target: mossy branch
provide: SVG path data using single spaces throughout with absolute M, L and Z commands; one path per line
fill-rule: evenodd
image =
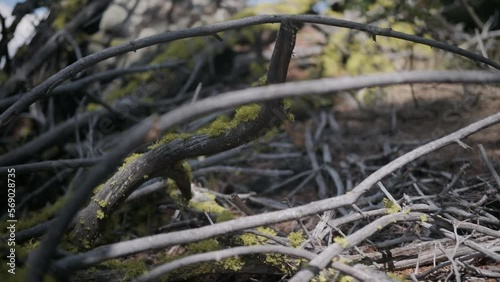
M 183 197 L 188 201 L 191 197 L 190 178 L 180 168 L 179 164 L 182 160 L 203 155 L 208 155 L 228 150 L 263 136 L 266 132 L 287 119 L 283 99 L 266 102 L 259 105 L 242 107 L 237 111 L 233 120 L 229 121 L 227 127 L 222 126 L 223 130 L 218 130 L 216 134 L 212 131 L 203 132 L 186 137 L 174 139 L 161 145 L 155 146 L 148 152 L 133 159 L 106 182 L 102 188 L 95 194 L 93 200 L 78 215 L 73 233 L 73 238 L 78 238 L 79 242 L 75 242 L 81 247 L 88 247 L 97 237 L 99 232 L 106 223 L 108 218 L 113 212 L 144 180 L 144 176 L 170 178 L 174 180 L 182 193 Z M 281 25 L 267 76 L 267 84 L 272 84 L 285 82 L 288 68 L 294 46 L 297 29 L 289 20 L 284 20 Z M 102 206 L 98 203 L 107 203 Z

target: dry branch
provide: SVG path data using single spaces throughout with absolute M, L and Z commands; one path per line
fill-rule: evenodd
M 185 38 L 201 36 L 210 36 L 226 30 L 242 28 L 243 27 L 267 23 L 277 23 L 283 20 L 292 20 L 295 22 L 323 24 L 353 29 L 367 32 L 373 36 L 377 35 L 397 38 L 426 45 L 451 52 L 468 58 L 472 60 L 481 62 L 500 70 L 500 64 L 472 52 L 440 42 L 395 31 L 389 28 L 381 28 L 370 25 L 325 17 L 310 15 L 263 15 L 236 20 L 229 21 L 209 26 L 192 28 L 176 32 L 165 33 L 131 41 L 131 42 L 101 51 L 83 58 L 70 65 L 49 78 L 34 88 L 13 105 L 0 115 L 0 127 L 4 126 L 10 122 L 31 104 L 47 95 L 50 91 L 66 80 L 69 79 L 81 71 L 106 59 L 122 54 L 150 46 Z
M 55 269 L 64 272 L 79 268 L 89 267 L 105 260 L 129 255 L 144 251 L 162 248 L 169 246 L 193 242 L 236 231 L 279 222 L 298 219 L 305 216 L 354 204 L 359 197 L 384 177 L 412 161 L 418 158 L 468 136 L 482 129 L 500 122 L 500 113 L 491 116 L 470 125 L 446 136 L 415 149 L 391 162 L 372 174 L 348 194 L 315 202 L 295 208 L 247 217 L 190 230 L 174 232 L 166 234 L 160 234 L 99 247 L 93 250 L 61 259 L 54 264 Z

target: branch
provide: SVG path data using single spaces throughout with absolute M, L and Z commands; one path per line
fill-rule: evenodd
M 74 169 L 82 167 L 90 167 L 105 159 L 101 157 L 95 158 L 83 158 L 79 159 L 57 160 L 45 161 L 34 163 L 23 164 L 11 166 L 0 167 L 0 171 L 6 173 L 8 168 L 14 168 L 16 171 L 16 173 L 23 174 L 30 173 L 34 171 L 38 172 L 43 171 L 47 171 L 54 170 L 60 168 L 72 168 Z
M 421 216 L 425 216 L 425 213 L 419 213 L 402 211 L 398 213 L 386 215 L 374 221 L 348 236 L 343 238 L 341 243 L 332 244 L 312 260 L 309 262 L 308 266 L 294 275 L 289 281 L 293 282 L 310 281 L 321 270 L 328 266 L 334 257 L 340 254 L 344 250 L 349 248 L 355 246 L 372 235 L 377 233 L 383 228 L 397 221 L 412 221 L 419 220 Z
M 83 24 L 88 22 L 90 18 L 94 17 L 98 12 L 105 10 L 112 1 L 110 0 L 96 0 L 83 7 L 81 11 L 62 29 L 58 31 L 48 39 L 44 46 L 38 49 L 35 54 L 32 55 L 29 60 L 18 69 L 16 71 L 5 83 L 0 89 L 0 98 L 3 98 L 15 90 L 19 84 L 25 82 L 26 78 L 30 74 L 43 63 L 46 62 L 47 57 L 55 51 L 60 45 L 60 38 L 66 33 L 71 34 L 75 32 L 75 30 Z M 60 12 L 64 14 L 64 11 Z
M 124 76 L 128 74 L 132 74 L 142 72 L 154 71 L 159 69 L 168 68 L 173 68 L 177 67 L 184 62 L 180 60 L 172 60 L 174 61 L 169 61 L 159 64 L 153 65 L 135 66 L 127 68 L 115 69 L 110 70 L 97 73 L 84 77 L 81 79 L 64 84 L 61 85 L 53 89 L 46 97 L 50 97 L 64 94 L 68 94 L 70 92 L 79 90 L 86 87 L 90 84 L 97 81 L 105 81 L 114 79 L 118 77 Z M 0 109 L 7 108 L 18 100 L 27 93 L 20 93 L 0 100 Z
M 79 245 L 91 244 L 105 225 L 109 216 L 144 180 L 144 176 L 170 178 L 174 180 L 185 199 L 188 200 L 192 197 L 190 180 L 186 173 L 182 173 L 179 162 L 185 159 L 203 155 L 209 155 L 236 147 L 253 140 L 263 135 L 270 129 L 280 124 L 286 117 L 285 108 L 282 100 L 276 99 L 261 104 L 255 117 L 249 120 L 240 121 L 233 127 L 229 127 L 216 136 L 204 133 L 192 135 L 185 139 L 175 139 L 165 144 L 160 145 L 134 160 L 110 178 L 96 194 L 91 202 L 78 215 L 79 224 L 75 225 L 73 232 L 73 238 L 80 240 Z M 267 83 L 272 84 L 285 82 L 289 64 L 295 44 L 296 27 L 289 21 L 284 21 L 281 25 L 269 68 L 267 79 Z M 95 216 L 99 211 L 105 215 L 97 220 Z M 104 201 L 107 205 L 103 206 L 98 204 Z
M 242 255 L 268 253 L 276 253 L 293 256 L 310 260 L 316 256 L 314 253 L 304 250 L 288 247 L 280 246 L 264 245 L 262 246 L 244 246 L 210 252 L 188 256 L 156 267 L 147 273 L 133 280 L 133 282 L 141 282 L 150 281 L 165 275 L 169 272 L 181 267 L 197 263 L 213 261 L 218 261 L 225 258 Z
M 36 101 L 46 97 L 50 91 L 63 82 L 81 71 L 106 59 L 122 54 L 158 44 L 191 37 L 207 36 L 211 36 L 219 32 L 255 25 L 267 23 L 277 23 L 283 20 L 290 20 L 301 23 L 311 23 L 335 26 L 353 29 L 367 32 L 375 37 L 377 35 L 397 38 L 426 45 L 451 52 L 470 59 L 484 63 L 497 69 L 500 69 L 500 64 L 499 64 L 480 55 L 460 48 L 436 41 L 395 31 L 389 28 L 381 28 L 370 25 L 326 17 L 311 15 L 261 15 L 216 24 L 202 27 L 197 27 L 174 32 L 169 32 L 131 41 L 128 43 L 113 47 L 104 50 L 85 57 L 79 60 L 55 74 L 34 88 L 13 105 L 0 115 L 0 127 L 5 126 L 30 105 Z
M 468 136 L 484 128 L 500 122 L 500 112 L 437 140 L 415 149 L 391 162 L 369 176 L 349 193 L 338 197 L 317 201 L 305 205 L 284 210 L 251 216 L 199 228 L 155 235 L 99 247 L 93 250 L 67 257 L 56 262 L 54 266 L 57 271 L 66 273 L 74 269 L 88 267 L 109 259 L 125 256 L 148 250 L 163 248 L 169 246 L 193 242 L 236 231 L 289 220 L 295 220 L 302 217 L 349 205 L 354 204 L 360 196 L 370 189 L 375 183 L 396 170 L 418 158 Z
M 495 72 L 475 71 L 469 71 L 465 72 L 457 71 L 410 71 L 406 72 L 366 75 L 351 77 L 333 78 L 295 82 L 290 82 L 285 84 L 271 85 L 263 87 L 249 88 L 242 90 L 229 92 L 210 98 L 205 99 L 189 105 L 185 105 L 178 108 L 163 115 L 160 120 L 160 130 L 163 132 L 170 128 L 206 114 L 216 111 L 246 104 L 288 97 L 311 95 L 323 95 L 332 94 L 341 91 L 360 89 L 368 87 L 378 87 L 401 84 L 432 83 L 500 83 L 500 74 Z
M 146 142 L 158 137 L 157 124 L 157 120 L 149 119 L 140 126 L 133 128 L 131 138 L 126 140 L 103 161 L 89 173 L 89 175 L 67 201 L 60 213 L 50 224 L 48 232 L 42 241 L 40 247 L 31 254 L 28 261 L 28 280 L 33 282 L 42 281 L 45 274 L 51 262 L 55 250 L 61 239 L 66 228 L 82 205 L 92 194 L 92 189 L 101 183 L 104 178 L 108 176 L 122 161 L 129 151 L 136 147 L 141 143 Z

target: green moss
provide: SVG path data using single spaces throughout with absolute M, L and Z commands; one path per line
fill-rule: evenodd
M 207 252 L 219 250 L 220 248 L 219 242 L 215 239 L 209 239 L 201 241 L 192 243 L 191 243 L 185 246 L 187 250 L 188 251 L 192 254 L 202 253 Z
M 261 111 L 261 107 L 259 104 L 253 103 L 251 104 L 245 105 L 238 108 L 235 113 L 235 116 L 233 120 L 237 123 L 244 122 L 248 122 L 257 119 Z
M 192 55 L 198 53 L 206 47 L 209 39 L 201 37 L 197 37 L 195 38 L 191 38 L 169 42 L 166 48 L 151 61 L 151 64 L 158 64 L 168 60 L 175 59 L 183 59 L 187 60 L 192 58 Z
M 326 46 L 323 49 L 323 54 L 321 57 L 321 63 L 323 67 L 322 77 L 330 77 L 343 74 L 342 66 L 344 55 L 348 53 L 347 43 L 348 31 L 343 29 L 330 36 Z
M 322 270 L 318 275 L 311 280 L 313 282 L 327 282 L 329 281 L 327 277 L 326 276 L 326 275 Z
M 216 220 L 217 224 L 218 223 L 231 220 L 235 218 L 235 216 L 230 212 L 231 211 L 225 210 L 224 211 L 217 215 Z
M 339 282 L 352 282 L 356 281 L 352 276 L 344 275 L 340 277 Z
M 345 248 L 349 246 L 349 244 L 348 240 L 344 237 L 342 237 L 338 236 L 334 238 L 334 242 L 340 245 L 341 247 Z
M 95 103 L 89 103 L 86 107 L 86 111 L 89 112 L 93 112 L 98 110 L 102 108 L 102 105 Z
M 382 53 L 378 53 L 370 52 L 365 53 L 361 51 L 351 53 L 346 65 L 346 70 L 351 74 L 358 74 L 380 72 L 387 72 L 393 70 L 392 64 Z
M 245 263 L 241 258 L 237 257 L 230 257 L 232 258 L 228 258 L 221 260 L 223 261 L 216 262 L 216 264 L 224 269 L 234 271 L 239 271 L 245 264 Z
M 239 237 L 243 244 L 248 246 L 255 245 L 259 245 L 263 244 L 267 242 L 268 238 L 254 234 L 250 233 L 246 233 L 241 235 Z M 259 227 L 258 226 L 257 231 L 263 234 L 266 234 L 270 236 L 276 236 L 277 233 L 275 231 L 268 227 Z
M 97 210 L 96 214 L 96 218 L 99 219 L 104 219 L 105 215 L 103 211 L 100 209 L 98 210 Z
M 102 265 L 112 269 L 118 270 L 124 274 L 123 281 L 127 281 L 140 275 L 144 274 L 147 270 L 145 263 L 139 258 L 129 259 L 125 260 L 113 259 L 102 263 Z
M 265 256 L 264 263 L 265 263 L 277 269 L 288 276 L 292 276 L 294 272 L 296 272 L 301 264 L 304 262 L 303 259 L 299 259 L 293 258 L 289 256 L 280 254 L 266 254 Z
M 126 77 L 125 84 L 114 88 L 104 94 L 104 100 L 109 103 L 133 93 L 143 84 L 149 81 L 152 77 L 152 72 L 142 72 L 144 73 L 139 73 Z
M 173 140 L 181 138 L 181 139 L 185 140 L 192 136 L 191 134 L 187 133 L 168 133 L 147 148 L 151 150 L 161 145 L 168 143 Z
M 388 214 L 394 214 L 398 212 L 402 209 L 400 205 L 396 203 L 394 203 L 390 200 L 386 198 L 384 198 L 383 201 L 384 206 L 386 209 Z
M 305 240 L 304 236 L 303 238 L 303 233 L 299 231 L 300 232 L 292 232 L 286 237 L 289 239 L 290 243 L 291 246 L 295 248 L 299 247 Z
M 95 187 L 92 191 L 94 195 L 98 193 L 104 186 L 104 184 L 105 183 L 101 184 Z
M 171 199 L 172 199 L 177 203 L 182 203 L 183 199 L 180 191 L 178 187 L 175 182 L 171 179 L 168 179 L 167 182 L 167 193 Z
M 273 128 L 267 131 L 265 135 L 261 138 L 264 140 L 267 140 L 271 141 L 272 138 L 280 133 L 280 130 L 276 127 Z
M 234 124 L 230 121 L 229 117 L 228 117 L 224 115 L 220 115 L 216 120 L 212 122 L 208 128 L 201 129 L 199 132 L 200 133 L 209 135 L 211 137 L 216 137 L 221 135 L 227 132 L 231 129 L 234 128 Z
M 61 6 L 58 10 L 55 18 L 52 24 L 55 29 L 60 30 L 64 28 L 68 22 L 72 20 L 80 11 L 82 7 L 88 1 L 84 0 L 67 0 L 62 2 Z
M 192 170 L 191 167 L 187 161 L 183 161 L 178 163 L 179 167 L 182 169 L 183 173 L 185 173 L 190 180 L 194 179 L 193 178 Z M 214 198 L 215 200 L 215 195 Z M 211 193 L 210 195 L 212 195 Z
M 102 208 L 105 208 L 108 204 L 109 203 L 105 200 L 104 199 L 100 200 L 95 200 L 98 205 Z
M 251 63 L 249 67 L 250 71 L 250 77 L 251 81 L 257 80 L 256 82 L 251 84 L 251 86 L 262 86 L 266 85 L 267 79 L 267 68 L 265 64 L 255 61 Z
M 200 211 L 218 214 L 221 214 L 226 211 L 226 209 L 220 205 L 214 200 L 202 201 L 197 202 L 193 200 L 189 202 L 189 206 L 195 209 Z
M 105 101 L 108 102 L 112 102 L 120 98 L 122 98 L 130 94 L 139 87 L 140 83 L 139 81 L 134 80 L 130 80 L 122 87 L 117 87 L 105 94 Z
M 275 236 L 277 235 L 276 231 L 275 231 L 272 229 L 268 227 L 258 227 L 257 230 L 258 232 L 271 236 Z
M 210 135 L 208 136 L 212 137 L 216 137 L 226 133 L 232 129 L 237 127 L 240 123 L 245 122 L 249 122 L 254 120 L 258 118 L 261 111 L 261 105 L 254 103 L 245 105 L 238 108 L 235 112 L 234 118 L 232 119 L 224 115 L 221 115 L 206 128 L 199 130 L 198 133 Z
M 268 239 L 254 234 L 248 233 L 246 233 L 239 236 L 239 237 L 243 244 L 249 246 L 256 245 L 260 245 Z
M 311 0 L 282 0 L 276 3 L 264 3 L 258 4 L 254 6 L 249 7 L 238 13 L 232 16 L 231 19 L 240 19 L 246 17 L 262 14 L 300 14 L 305 13 L 310 10 L 312 6 L 317 1 Z
M 86 249 L 90 249 L 92 246 L 92 242 L 90 240 L 86 239 L 82 239 L 81 242 L 82 246 Z
M 136 153 L 134 153 L 132 154 L 126 158 L 125 159 L 122 165 L 119 169 L 120 170 L 121 170 L 129 164 L 131 163 L 142 155 L 143 154 Z
M 421 215 L 420 218 L 421 223 L 422 222 L 426 222 L 428 220 L 427 215 Z

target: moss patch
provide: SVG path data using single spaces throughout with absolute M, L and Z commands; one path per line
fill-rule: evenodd
M 238 108 L 235 112 L 234 118 L 232 119 L 224 115 L 220 116 L 206 128 L 200 129 L 197 133 L 206 134 L 212 137 L 216 137 L 222 135 L 226 133 L 230 130 L 237 127 L 241 123 L 246 122 L 250 122 L 258 118 L 260 114 L 261 110 L 261 105 L 254 103 L 245 105 Z
M 155 148 L 159 146 L 170 142 L 176 139 L 181 139 L 185 140 L 192 136 L 191 134 L 187 133 L 168 133 L 148 147 L 150 150 Z
M 125 159 L 122 165 L 119 169 L 120 170 L 121 170 L 129 164 L 131 163 L 142 155 L 143 154 L 134 153 L 132 154 L 126 158 Z
M 299 231 L 300 232 L 292 232 L 286 237 L 289 239 L 291 247 L 298 248 L 305 240 L 304 236 L 303 238 L 303 233 Z

